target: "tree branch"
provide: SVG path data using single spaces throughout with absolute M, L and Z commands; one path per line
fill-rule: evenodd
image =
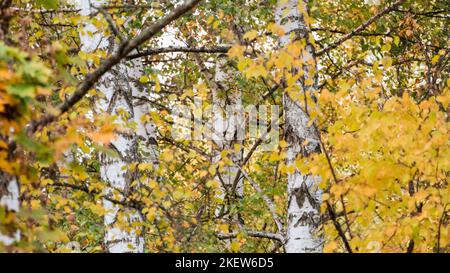
M 336 48 L 344 42 L 356 35 L 360 33 L 377 20 L 381 17 L 395 10 L 398 6 L 404 2 L 406 1 L 404 0 L 398 0 L 389 7 L 387 7 L 369 19 L 368 21 L 356 28 L 351 32 L 345 35 L 336 41 L 330 44 L 326 47 L 316 52 L 316 56 L 320 56 L 329 51 Z
M 27 14 L 34 13 L 44 14 L 53 13 L 76 13 L 82 11 L 79 9 L 69 9 L 71 8 L 65 9 L 48 9 L 50 10 L 44 9 L 31 9 L 15 7 L 11 7 L 10 10 L 17 13 L 29 13 Z
M 113 203 L 118 205 L 122 205 L 122 206 L 135 209 L 140 210 L 142 209 L 142 205 L 134 201 L 120 200 L 114 199 L 97 191 L 93 191 L 88 188 L 87 186 L 83 185 L 77 185 L 68 183 L 60 182 L 54 182 L 48 186 L 54 187 L 65 188 L 69 188 L 87 193 L 88 194 L 93 194 L 100 195 L 100 197 Z
M 323 32 L 328 32 L 337 34 L 341 34 L 343 35 L 347 34 L 345 31 L 337 29 L 333 29 L 323 28 L 318 27 L 316 28 L 311 28 L 311 31 L 316 32 L 322 31 Z M 385 33 L 379 32 L 381 33 L 375 32 L 361 32 L 357 34 L 354 35 L 357 36 L 362 36 L 366 37 L 377 36 L 389 36 L 390 34 L 389 32 Z
M 137 53 L 127 56 L 127 59 L 134 59 L 146 56 L 149 56 L 164 53 L 182 52 L 187 53 L 191 52 L 196 53 L 227 53 L 231 46 L 225 46 L 205 47 L 201 47 L 197 48 L 193 47 L 184 47 L 168 46 L 170 47 L 159 48 L 149 49 L 139 53 Z
M 124 37 L 115 23 L 111 15 L 112 14 L 107 13 L 103 8 L 94 6 L 94 8 L 98 10 L 104 17 L 105 19 L 108 23 L 111 30 L 115 36 L 119 38 L 120 42 L 122 42 L 122 44 L 125 40 L 125 37 Z
M 327 209 L 327 211 L 339 235 L 344 243 L 344 245 L 346 249 L 349 253 L 353 253 L 353 252 L 344 231 L 343 230 L 339 222 L 338 222 L 336 213 L 333 209 L 329 201 L 326 201 Z M 340 184 L 336 174 L 329 155 L 323 142 L 321 136 L 320 132 L 317 127 L 316 124 L 313 124 L 313 127 L 318 138 L 322 149 L 326 157 L 326 159 L 332 174 L 332 176 L 336 184 Z M 341 202 L 343 207 L 345 207 L 345 203 L 344 204 L 343 198 L 341 198 Z M 346 220 L 347 220 L 347 217 L 345 208 L 344 209 L 344 215 Z M 350 226 L 348 226 L 348 221 L 347 221 L 346 221 L 347 225 L 347 228 L 350 232 Z
M 281 234 L 258 231 L 244 230 L 244 232 L 248 235 L 252 237 L 262 238 L 266 238 L 278 241 L 281 243 L 284 243 L 284 238 Z M 236 232 L 228 233 L 222 233 L 216 234 L 217 237 L 222 240 L 234 238 L 236 238 L 238 234 L 237 230 Z
M 80 9 L 67 8 L 55 9 L 34 9 L 15 7 L 11 7 L 10 10 L 17 13 L 37 13 L 41 14 L 58 13 L 77 13 L 81 11 Z M 144 5 L 102 5 L 101 8 L 106 10 L 117 9 L 129 10 L 132 9 L 148 9 L 152 8 L 152 5 L 148 5 L 142 4 Z
M 439 253 L 440 253 L 440 247 L 441 233 L 441 229 L 442 225 L 444 222 L 447 216 L 447 206 L 450 204 L 446 204 L 444 207 L 442 215 L 439 222 L 438 229 L 437 239 L 436 248 L 436 252 Z
M 60 113 L 58 115 L 48 114 L 39 120 L 31 123 L 28 129 L 30 133 L 34 133 L 37 129 L 50 123 L 66 112 L 85 96 L 90 89 L 96 84 L 101 77 L 117 64 L 131 52 L 154 36 L 166 26 L 192 9 L 203 0 L 186 0 L 184 3 L 173 9 L 170 13 L 142 31 L 138 36 L 128 41 L 121 43 L 117 50 L 98 67 L 94 72 L 87 74 L 85 78 L 78 86 L 78 87 L 71 97 L 61 104 L 58 107 Z
M 273 219 L 277 226 L 279 232 L 283 231 L 282 230 L 282 224 L 276 212 L 275 205 L 270 198 L 267 197 L 259 186 L 241 167 L 237 165 L 234 165 L 239 168 L 239 169 L 247 180 L 248 180 L 254 189 L 259 193 L 269 209 L 272 215 Z
M 331 205 L 328 201 L 326 201 L 327 209 L 327 210 L 334 225 L 339 235 L 343 241 L 345 247 L 348 252 L 349 253 L 353 253 L 353 252 L 342 228 L 338 221 L 335 213 Z

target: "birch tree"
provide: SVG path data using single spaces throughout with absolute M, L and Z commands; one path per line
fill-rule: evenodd
M 215 0 L 157 1 L 62 1 L 0 0 L 0 252 L 296 252 L 449 252 L 450 207 L 448 186 L 450 54 L 449 50 L 448 1 L 444 0 L 232 1 Z M 262 110 L 270 106 L 283 108 L 283 113 L 272 117 L 270 138 L 246 132 L 241 139 L 238 131 L 248 126 L 250 116 L 234 119 L 226 110 L 232 104 Z M 215 138 L 177 139 L 172 130 L 176 124 L 172 111 L 183 108 L 189 113 L 185 129 L 191 134 L 197 120 L 211 125 Z M 215 104 L 221 109 L 213 120 L 204 115 L 208 107 Z M 258 113 L 259 126 L 271 122 Z M 203 100 L 202 115 L 194 108 L 199 100 Z M 267 142 L 277 139 L 270 150 Z
M 4 209 L 8 213 L 14 213 L 19 211 L 20 207 L 19 195 L 20 193 L 19 184 L 17 180 L 17 177 L 10 167 L 6 169 L 2 168 L 0 170 L 0 209 Z M 1 3 L 0 8 L 0 24 L 1 28 L 0 33 L 0 38 L 6 43 L 10 43 L 11 39 L 9 35 L 9 29 L 11 17 L 6 10 L 12 5 L 11 1 L 6 1 Z M 14 146 L 12 138 L 14 130 L 10 131 L 7 125 L 5 126 L 4 131 L 0 133 L 0 138 L 3 148 L 6 148 L 6 151 L 2 151 L 2 160 L 13 158 Z M 1 243 L 7 246 L 20 240 L 20 231 L 14 228 L 14 225 L 10 226 L 6 225 L 7 229 L 0 229 L 0 243 Z
M 0 184 L 2 188 L 0 198 L 0 205 L 4 207 L 7 211 L 14 212 L 18 212 L 20 207 L 19 200 L 19 188 L 16 178 L 6 173 L 1 173 L 0 179 L 2 180 Z M 16 230 L 4 231 L 0 232 L 0 242 L 5 245 L 10 245 L 16 241 L 20 240 L 20 231 Z
M 102 77 L 98 84 L 98 89 L 103 93 L 95 113 L 97 115 L 104 113 L 117 116 L 116 122 L 119 128 L 123 128 L 116 139 L 109 144 L 117 154 L 116 158 L 105 154 L 101 154 L 101 177 L 108 186 L 106 196 L 122 196 L 118 199 L 131 194 L 139 185 L 136 180 L 138 175 L 129 169 L 129 164 L 136 162 L 149 162 L 156 170 L 158 157 L 156 143 L 155 130 L 150 121 L 145 119 L 150 110 L 149 106 L 140 102 L 138 98 L 147 96 L 147 92 L 139 84 L 139 80 L 143 75 L 143 66 L 139 59 L 129 62 L 122 62 Z M 144 229 L 141 225 L 143 220 L 140 212 L 127 208 L 121 208 L 105 198 L 104 206 L 107 211 L 105 215 L 105 222 L 106 228 L 105 243 L 109 252 L 144 252 Z M 110 51 L 118 50 L 114 40 L 121 37 L 106 37 L 103 32 L 90 24 L 84 27 L 84 35 L 80 36 L 85 52 L 93 51 L 98 48 Z M 86 16 L 90 14 L 96 9 L 101 9 L 106 1 L 85 1 L 76 4 L 81 10 L 81 14 Z M 131 123 L 137 124 L 136 133 L 126 127 Z M 132 223 L 138 223 L 135 228 Z
M 233 75 L 231 69 L 228 65 L 224 55 L 219 56 L 216 65 L 216 70 L 214 79 L 217 87 L 213 89 L 212 93 L 213 111 L 214 115 L 213 120 L 213 139 L 216 145 L 214 160 L 217 164 L 222 158 L 221 151 L 235 151 L 235 145 L 241 145 L 242 141 L 238 138 L 243 136 L 239 134 L 240 127 L 243 126 L 243 117 L 241 113 L 242 106 L 240 90 L 232 90 L 227 82 Z M 226 166 L 224 172 L 218 171 L 215 178 L 220 182 L 223 192 L 222 198 L 229 194 L 234 195 L 232 189 L 234 181 L 237 180 L 235 193 L 238 198 L 243 196 L 243 191 L 242 178 L 236 177 L 239 175 L 237 166 Z M 242 152 L 239 148 L 237 152 L 231 152 L 230 158 L 234 164 L 241 164 L 242 160 Z M 234 198 L 228 195 L 228 198 Z
M 278 25 L 282 26 L 285 34 L 280 39 L 280 47 L 296 41 L 304 41 L 305 45 L 301 55 L 302 66 L 293 68 L 292 74 L 300 73 L 302 75 L 294 87 L 286 92 L 283 97 L 283 106 L 285 118 L 285 136 L 287 143 L 287 164 L 295 164 L 297 157 L 306 157 L 312 153 L 320 152 L 320 146 L 317 134 L 314 130 L 308 111 L 313 106 L 305 103 L 301 106 L 301 97 L 315 96 L 316 62 L 314 55 L 314 46 L 312 45 L 310 28 L 307 23 L 308 10 L 306 1 L 291 0 L 293 1 L 279 1 L 276 10 L 276 21 Z M 288 174 L 288 202 L 286 236 L 287 240 L 285 248 L 287 252 L 321 252 L 323 242 L 320 236 L 316 234 L 321 224 L 320 208 L 321 200 L 321 192 L 318 186 L 318 178 L 306 173 L 302 173 L 297 169 L 292 174 Z M 294 96 L 297 92 L 302 95 Z

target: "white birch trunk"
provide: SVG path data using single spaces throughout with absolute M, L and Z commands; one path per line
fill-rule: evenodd
M 136 174 L 128 169 L 128 164 L 139 161 L 138 154 L 138 139 L 135 133 L 128 129 L 127 132 L 118 133 L 116 139 L 110 144 L 118 155 L 118 157 L 111 157 L 104 154 L 101 155 L 101 166 L 100 170 L 102 180 L 106 182 L 110 188 L 108 190 L 107 195 L 114 199 L 122 199 L 133 191 L 137 185 L 131 186 L 131 183 L 137 179 Z M 120 209 L 119 205 L 113 203 L 105 199 L 103 202 L 106 212 L 104 221 L 106 230 L 105 239 L 105 243 L 109 252 L 115 253 L 132 252 L 143 252 L 144 248 L 143 230 L 138 227 L 132 227 L 132 222 L 141 222 L 143 220 L 138 212 L 130 208 L 125 207 Z M 126 121 L 129 122 L 135 118 L 132 96 L 133 89 L 128 72 L 128 67 L 124 64 L 120 64 L 114 69 L 105 75 L 99 84 L 98 88 L 107 97 L 99 102 L 99 110 L 120 116 L 116 121 L 119 126 L 125 129 L 125 123 L 118 112 L 125 111 L 128 116 Z
M 234 144 L 242 144 L 242 139 L 239 139 L 239 132 L 240 126 L 243 126 L 243 117 L 240 112 L 242 108 L 241 93 L 237 92 L 229 91 L 229 86 L 227 83 L 233 76 L 227 62 L 226 56 L 220 56 L 216 63 L 216 71 L 214 80 L 218 88 L 213 88 L 212 92 L 213 102 L 213 140 L 219 148 L 214 150 L 214 157 L 213 161 L 216 163 L 220 161 L 222 150 L 229 150 L 233 151 L 230 156 L 234 164 L 241 165 L 243 158 L 242 151 L 234 152 Z M 225 192 L 231 192 L 232 187 L 238 173 L 239 168 L 235 166 L 226 166 L 220 175 L 216 174 L 215 179 L 220 182 L 221 188 L 223 192 L 219 198 L 225 199 Z M 236 185 L 236 197 L 243 197 L 243 178 L 241 173 Z
M 318 179 L 308 174 L 302 174 L 297 170 L 292 174 L 288 174 L 288 195 L 287 228 L 286 232 L 287 240 L 285 247 L 286 252 L 295 253 L 322 252 L 323 241 L 321 237 L 316 235 L 317 229 L 320 225 L 320 212 L 321 192 L 318 188 Z M 300 102 L 294 102 L 286 92 L 283 97 L 285 121 L 285 136 L 288 144 L 287 159 L 287 164 L 294 164 L 295 159 L 299 156 L 305 156 L 312 153 L 320 152 L 320 146 L 318 138 L 312 126 L 308 126 L 310 119 L 306 111 L 299 106 Z M 294 40 L 306 39 L 306 48 L 301 57 L 304 61 L 304 65 L 300 69 L 304 70 L 304 75 L 308 75 L 311 69 L 316 69 L 314 60 L 314 65 L 308 64 L 309 60 L 314 59 L 314 49 L 309 40 L 310 31 L 305 21 L 303 13 L 299 12 L 298 5 L 303 5 L 303 10 L 307 13 L 307 1 L 299 0 L 279 0 L 277 6 L 275 15 L 277 24 L 284 28 L 285 33 L 280 39 L 280 45 L 283 46 L 290 42 L 291 33 L 294 33 Z M 306 85 L 304 79 L 300 79 L 298 83 L 300 92 L 313 92 L 315 86 L 310 86 Z
M 15 177 L 5 173 L 0 173 L 0 206 L 4 207 L 7 211 L 18 212 L 20 208 L 19 195 L 19 187 L 17 179 Z M 7 246 L 12 244 L 15 242 L 20 240 L 20 231 L 16 230 L 10 234 L 4 234 L 0 231 L 0 243 Z
M 242 174 L 237 178 L 239 169 L 236 165 L 241 166 L 243 159 L 243 155 L 242 151 L 235 151 L 234 144 L 242 144 L 242 139 L 239 138 L 239 128 L 243 126 L 243 117 L 240 113 L 242 108 L 241 93 L 233 90 L 229 90 L 230 86 L 227 82 L 233 77 L 232 72 L 228 64 L 227 56 L 218 56 L 216 63 L 216 71 L 214 78 L 215 88 L 212 88 L 213 109 L 212 118 L 213 118 L 212 131 L 213 140 L 217 146 L 213 150 L 213 162 L 216 163 L 220 161 L 222 157 L 221 152 L 225 150 L 230 150 L 229 156 L 233 163 L 231 166 L 224 166 L 221 170 L 219 167 L 214 179 L 219 182 L 221 191 L 217 197 L 224 203 L 216 208 L 216 213 L 217 217 L 227 209 L 230 209 L 231 203 L 227 204 L 230 199 L 242 198 L 243 194 L 243 178 Z M 241 225 L 239 214 L 222 218 L 222 223 L 230 225 L 230 233 L 231 231 L 232 223 Z M 233 239 L 226 240 L 226 246 L 229 250 Z M 235 192 L 233 192 L 233 185 L 236 180 Z M 226 197 L 227 193 L 230 195 L 228 199 Z
M 111 146 L 119 156 L 113 158 L 102 153 L 100 173 L 102 180 L 108 184 L 107 196 L 116 199 L 122 199 L 133 191 L 138 185 L 131 185 L 137 178 L 136 174 L 128 169 L 128 164 L 145 160 L 157 161 L 158 156 L 156 148 L 155 131 L 150 123 L 142 123 L 141 118 L 148 110 L 146 105 L 141 104 L 135 107 L 135 98 L 145 96 L 145 92 L 141 90 L 138 81 L 143 72 L 142 63 L 138 60 L 128 63 L 122 62 L 109 72 L 104 75 L 96 87 L 106 96 L 98 101 L 96 113 L 108 113 L 117 115 L 116 124 L 124 131 L 116 135 L 116 139 L 111 142 Z M 105 243 L 108 251 L 113 253 L 134 252 L 138 253 L 144 251 L 144 244 L 143 229 L 138 226 L 132 228 L 132 222 L 143 222 L 142 216 L 132 208 L 121 208 L 117 205 L 105 199 L 103 202 L 106 213 L 104 218 L 105 224 Z M 84 51 L 90 52 L 98 48 L 114 50 L 115 45 L 106 37 L 91 24 L 87 24 L 83 30 L 94 33 L 93 37 L 85 33 L 80 36 Z M 81 15 L 88 15 L 92 11 L 89 4 L 98 5 L 106 4 L 106 0 L 93 0 L 89 1 L 77 0 L 76 4 L 81 10 Z M 127 128 L 125 124 L 134 121 L 138 124 L 137 133 Z M 144 152 L 139 152 L 139 145 Z
M 212 107 L 211 112 L 212 124 L 207 126 L 208 137 L 215 143 L 216 147 L 212 146 L 212 163 L 218 163 L 221 159 L 221 152 L 225 150 L 230 150 L 234 151 L 234 144 L 242 144 L 242 137 L 238 134 L 242 134 L 243 123 L 244 119 L 242 113 L 235 115 L 227 114 L 227 103 L 229 112 L 235 110 L 242 112 L 241 92 L 230 92 L 228 82 L 233 77 L 232 72 L 228 64 L 226 55 L 218 56 L 216 63 L 216 70 L 214 75 L 211 74 L 203 63 L 199 55 L 195 53 L 193 55 L 201 71 L 212 91 Z M 237 174 L 240 169 L 235 166 L 226 166 L 215 173 L 214 180 L 219 183 L 221 191 L 216 197 L 226 203 L 226 193 L 230 193 Z M 238 198 L 243 196 L 243 176 L 241 174 L 236 184 L 235 194 Z M 234 164 L 241 166 L 244 154 L 240 151 L 231 154 L 231 158 Z M 226 207 L 227 203 L 217 207 L 215 212 L 216 216 L 220 215 Z

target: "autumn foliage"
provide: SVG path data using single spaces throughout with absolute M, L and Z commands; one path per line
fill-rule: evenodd
M 324 238 L 323 252 L 450 252 L 450 122 L 450 41 L 448 0 L 374 1 L 349 0 L 307 1 L 307 9 L 297 6 L 308 26 L 308 39 L 292 40 L 280 48 L 279 39 L 286 33 L 275 23 L 274 12 L 277 1 L 201 1 L 193 10 L 182 14 L 129 54 L 121 57 L 123 63 L 138 59 L 143 62 L 143 72 L 131 81 L 146 92 L 146 96 L 130 98 L 131 103 L 148 104 L 150 110 L 138 118 L 124 108 L 104 112 L 98 103 L 107 97 L 97 83 L 66 110 L 60 107 L 77 93 L 79 86 L 111 57 L 120 44 L 135 37 L 176 8 L 175 1 L 133 1 L 129 4 L 113 0 L 84 16 L 69 0 L 11 1 L 0 1 L 0 162 L 0 252 L 105 252 L 105 199 L 119 207 L 115 226 L 126 231 L 134 229 L 143 237 L 145 252 L 284 252 L 288 197 L 286 177 L 296 171 L 318 177 L 322 197 L 320 211 L 322 215 L 317 235 Z M 311 118 L 310 124 L 320 139 L 320 153 L 298 155 L 293 165 L 286 162 L 288 148 L 283 116 L 280 121 L 279 143 L 276 150 L 264 151 L 259 148 L 263 140 L 248 138 L 219 151 L 213 140 L 176 139 L 171 135 L 176 123 L 170 112 L 180 104 L 194 110 L 196 97 L 202 99 L 202 110 L 207 111 L 213 104 L 211 92 L 216 88 L 226 101 L 239 92 L 243 105 L 284 105 L 283 95 L 288 94 Z M 129 182 L 125 190 L 114 189 L 101 176 L 104 159 L 122 156 L 115 145 L 121 135 L 136 139 L 136 157 L 125 158 L 123 169 Z M 242 153 L 239 170 L 244 186 L 242 196 L 224 188 L 219 178 L 236 165 L 235 157 Z M 157 150 L 157 160 L 147 161 L 149 142 L 140 141 L 138 133 L 141 124 L 154 125 L 155 137 L 151 143 Z M 94 37 L 98 33 L 116 47 L 84 49 L 80 38 L 82 34 Z M 9 181 L 18 181 L 20 210 L 6 206 Z M 225 59 L 228 71 L 226 85 L 215 80 L 219 59 Z M 309 40 L 314 47 L 316 55 L 308 60 L 302 57 Z M 399 3 L 362 29 L 356 30 L 395 2 Z M 126 221 L 130 211 L 139 213 L 139 221 Z M 300 92 L 299 83 L 315 87 L 306 92 Z M 347 34 L 353 34 L 333 47 L 328 47 Z M 3 235 L 16 238 L 12 243 L 4 243 Z M 84 28 L 88 24 L 95 27 L 94 34 Z M 305 72 L 305 66 L 317 67 Z

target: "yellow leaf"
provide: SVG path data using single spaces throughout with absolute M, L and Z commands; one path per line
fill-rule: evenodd
M 232 252 L 238 252 L 239 249 L 241 245 L 239 242 L 235 241 L 233 243 L 232 241 L 230 248 Z
M 173 194 L 174 199 L 178 201 L 179 200 L 181 200 L 184 194 L 181 190 L 177 189 Z
M 275 62 L 275 66 L 280 69 L 287 67 L 290 67 L 292 64 L 292 57 L 284 51 L 282 51 Z
M 138 165 L 138 169 L 142 171 L 149 170 L 151 170 L 149 171 L 153 170 L 153 164 L 149 163 L 142 163 Z
M 224 233 L 228 233 L 229 227 L 229 225 L 227 224 L 222 224 L 218 226 L 219 231 L 220 231 Z
M 158 185 L 156 181 L 152 180 L 149 182 L 149 187 L 153 189 L 157 187 L 157 185 Z
M 88 133 L 88 136 L 95 142 L 100 143 L 104 145 L 108 144 L 112 141 L 116 139 L 115 128 L 114 124 L 110 123 L 111 124 L 106 124 L 101 127 L 98 131 Z
M 172 101 L 173 101 L 177 99 L 177 95 L 175 94 L 170 94 L 168 97 L 169 100 Z
M 441 56 L 438 54 L 439 55 L 435 55 L 432 59 L 432 64 L 434 65 L 438 63 Z
M 335 241 L 331 241 L 330 243 L 326 244 L 323 250 L 325 253 L 329 253 L 333 252 L 337 249 L 338 245 Z
M 249 78 L 256 77 L 254 78 L 263 77 L 267 77 L 267 72 L 264 66 L 260 64 L 257 65 L 253 64 L 248 69 L 246 74 L 247 78 Z
M 207 24 L 211 24 L 215 19 L 213 16 L 209 16 L 207 20 Z
M 155 82 L 155 90 L 156 92 L 160 92 L 161 90 L 161 86 L 159 81 L 158 78 Z
M 39 209 L 41 207 L 40 202 L 39 200 L 31 200 L 30 203 L 32 209 Z
M 8 173 L 13 173 L 13 170 L 11 165 L 8 161 L 1 159 L 0 160 L 0 170 Z
M 165 151 L 161 154 L 161 158 L 163 161 L 170 162 L 174 159 L 173 153 L 171 151 L 167 150 Z
M 391 67 L 393 62 L 391 58 L 387 56 L 383 58 L 381 62 L 384 68 L 386 68 Z
M 257 37 L 258 33 L 256 30 L 252 30 L 248 32 L 243 36 L 244 39 L 251 40 L 255 39 Z
M 140 77 L 139 81 L 142 83 L 144 83 L 144 84 L 149 82 L 149 80 L 148 76 L 144 75 Z
M 285 31 L 284 31 L 283 27 L 280 26 L 276 24 L 272 23 L 268 25 L 268 30 L 273 33 L 279 36 L 280 36 L 284 35 Z
M 216 166 L 214 165 L 210 165 L 209 169 L 208 167 L 208 172 L 212 175 L 214 175 L 216 172 Z
M 156 208 L 154 207 L 150 207 L 152 208 L 149 208 L 147 213 L 146 215 L 147 219 L 151 222 L 154 221 L 156 213 Z
M 269 158 L 269 162 L 274 162 L 280 160 L 280 155 L 277 153 L 272 153 Z
M 125 22 L 126 21 L 122 18 L 117 18 L 116 21 L 119 26 L 123 25 Z
M 219 188 L 220 184 L 220 182 L 215 180 L 209 180 L 206 184 L 207 187 L 215 188 Z
M 194 170 L 193 166 L 189 164 L 186 165 L 186 170 L 190 173 L 192 173 Z
M 243 56 L 243 51 L 244 53 L 245 48 L 246 47 L 242 46 L 236 44 L 231 47 L 228 52 L 228 55 L 230 58 Z
M 1 140 L 0 141 L 0 148 L 7 149 L 8 147 L 8 145 L 6 144 L 7 143 Z

